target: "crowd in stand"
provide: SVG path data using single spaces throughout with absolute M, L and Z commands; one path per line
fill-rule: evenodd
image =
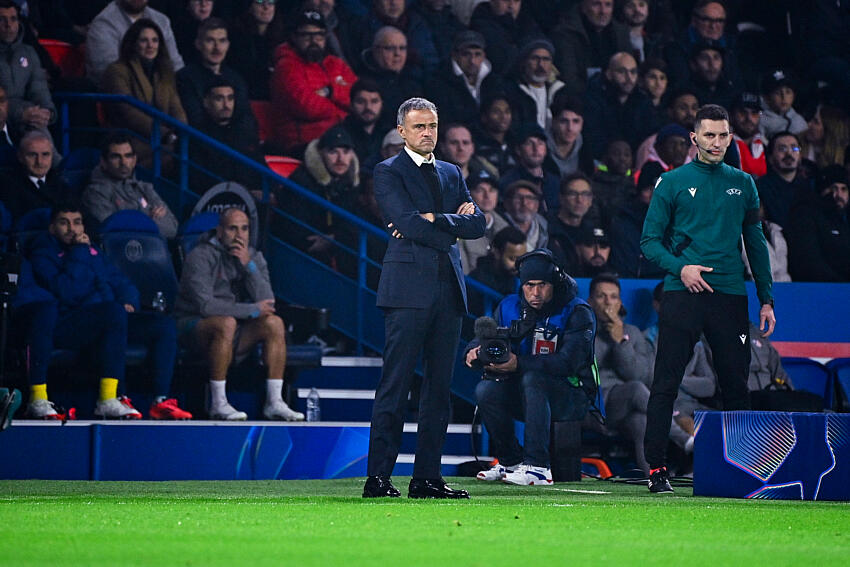
M 484 238 L 461 243 L 464 271 L 502 294 L 517 289 L 513 261 L 527 250 L 548 247 L 569 274 L 584 278 L 615 271 L 621 277 L 657 278 L 663 273 L 639 253 L 640 233 L 658 176 L 695 158 L 690 135 L 696 110 L 705 103 L 721 104 L 729 109 L 734 136 L 726 161 L 756 178 L 775 280 L 850 282 L 850 225 L 848 221 L 848 172 L 850 168 L 850 5 L 824 0 L 794 5 L 766 0 L 489 0 L 180 0 L 0 0 L 0 165 L 9 171 L 0 187 L 0 200 L 14 221 L 35 208 L 53 207 L 50 235 L 31 252 L 33 280 L 58 301 L 58 311 L 37 319 L 55 327 L 54 344 L 75 344 L 57 322 L 97 300 L 76 298 L 70 303 L 45 270 L 47 253 L 53 264 L 88 254 L 86 264 L 101 262 L 82 227 L 77 235 L 72 222 L 102 221 L 117 210 L 134 209 L 149 215 L 165 238 L 174 238 L 179 220 L 150 184 L 136 178 L 135 170 L 152 162 L 152 118 L 128 104 L 103 104 L 101 124 L 141 135 L 109 137 L 75 207 L 68 204 L 69 190 L 54 141 L 57 110 L 51 92 L 74 90 L 129 95 L 191 126 L 262 164 L 266 155 L 286 155 L 300 161 L 290 180 L 372 223 L 384 226 L 372 192 L 372 168 L 402 148 L 394 113 L 404 99 L 420 95 L 436 102 L 440 121 L 439 157 L 457 164 L 488 223 Z M 273 339 L 275 322 L 238 332 L 234 326 L 244 313 L 271 321 L 266 289 L 254 297 L 230 297 L 245 313 L 194 311 L 192 317 L 228 319 L 194 329 L 212 359 L 214 415 L 229 420 L 244 416 L 224 398 L 223 376 L 230 362 L 222 345 Z M 270 231 L 341 272 L 351 268 L 333 242 L 355 246 L 352 229 L 313 203 L 279 191 L 275 196 L 278 207 L 319 231 L 308 232 L 296 222 L 280 221 Z M 259 175 L 199 143 L 190 144 L 190 159 L 201 167 L 188 182 L 201 195 L 219 179 L 233 180 L 256 192 Z M 264 260 L 226 247 L 229 214 L 203 249 L 231 267 L 244 285 L 245 274 L 267 273 Z M 49 37 L 85 48 L 85 77 L 65 77 L 39 41 Z M 270 367 L 267 417 L 283 419 L 303 418 L 281 403 L 277 366 Z M 113 282 L 96 293 L 133 314 L 133 292 L 122 282 Z M 108 401 L 117 399 L 113 382 L 103 382 L 99 409 L 109 416 L 129 413 Z M 103 380 L 120 380 L 119 362 L 104 361 Z M 176 149 L 178 133 L 162 126 L 161 146 Z M 170 375 L 157 378 L 159 403 L 167 400 Z M 126 332 L 153 336 L 151 324 L 136 332 L 132 315 Z M 268 106 L 269 116 L 254 115 L 253 101 Z M 482 300 L 471 294 L 472 311 L 483 309 Z M 98 263 L 93 274 L 110 269 Z

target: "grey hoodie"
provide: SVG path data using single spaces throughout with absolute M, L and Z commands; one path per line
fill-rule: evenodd
M 197 245 L 187 256 L 183 267 L 178 296 L 175 305 L 175 314 L 178 319 L 185 318 L 220 316 L 230 316 L 240 320 L 259 317 L 259 310 L 255 304 L 263 300 L 274 299 L 267 264 L 261 252 L 250 248 L 251 260 L 246 267 L 226 250 L 215 236 L 215 230 L 203 235 Z M 243 283 L 244 297 L 238 297 L 234 290 L 235 285 L 240 279 Z
M 102 221 L 119 210 L 137 210 L 149 216 L 154 208 L 161 206 L 166 207 L 166 214 L 160 218 L 152 219 L 157 225 L 162 236 L 169 239 L 173 238 L 177 235 L 178 222 L 174 215 L 165 203 L 156 192 L 152 184 L 137 180 L 134 175 L 124 180 L 116 180 L 108 176 L 98 164 L 93 170 L 91 179 L 82 196 L 83 207 L 98 220 Z

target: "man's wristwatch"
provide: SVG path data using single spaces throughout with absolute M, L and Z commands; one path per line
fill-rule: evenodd
M 772 309 L 773 308 L 775 307 L 774 304 L 774 299 L 772 298 L 767 302 L 762 302 L 762 306 L 766 305 L 770 305 Z

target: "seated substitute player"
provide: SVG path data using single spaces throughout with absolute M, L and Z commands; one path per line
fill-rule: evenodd
M 229 421 L 247 420 L 247 414 L 236 409 L 228 403 L 225 390 L 227 371 L 234 357 L 241 357 L 260 341 L 264 343 L 263 353 L 265 366 L 268 370 L 267 393 L 263 414 L 269 420 L 303 421 L 304 414 L 292 410 L 282 399 L 283 376 L 286 362 L 285 328 L 282 319 L 275 314 L 274 300 L 267 265 L 262 253 L 249 246 L 250 226 L 248 217 L 241 209 L 229 208 L 221 213 L 218 228 L 203 236 L 186 258 L 175 308 L 181 337 L 190 341 L 194 347 L 206 354 L 210 367 L 210 418 Z
M 142 416 L 130 403 L 129 399 L 117 396 L 118 386 L 125 374 L 126 343 L 142 343 L 148 346 L 154 378 L 155 399 L 150 408 L 150 417 L 154 419 L 191 419 L 192 415 L 178 407 L 175 399 L 168 397 L 172 381 L 177 348 L 175 322 L 165 314 L 154 312 L 139 312 L 139 291 L 98 248 L 92 245 L 86 233 L 80 206 L 73 201 L 53 206 L 48 232 L 37 238 L 33 246 L 31 261 L 36 283 L 51 293 L 58 302 L 58 319 L 53 332 L 53 345 L 58 348 L 79 349 L 90 346 L 96 350 L 101 372 L 100 396 L 93 414 L 105 418 L 138 419 Z M 33 395 L 29 410 L 30 416 L 51 420 L 56 412 L 47 400 L 46 383 L 32 385 Z
M 510 295 L 501 301 L 494 316 L 499 326 L 511 327 L 512 322 L 521 320 L 527 324 L 527 331 L 523 336 L 511 339 L 511 353 L 508 362 L 482 364 L 480 339 L 476 338 L 467 345 L 466 366 L 483 368 L 485 372 L 475 391 L 484 424 L 491 435 L 493 452 L 500 462 L 489 470 L 480 472 L 476 478 L 486 481 L 501 481 L 518 485 L 552 485 L 549 450 L 551 421 L 581 420 L 595 392 L 594 349 L 596 323 L 592 308 L 578 296 L 577 283 L 558 268 L 550 251 L 538 248 L 516 260 L 521 282 L 521 293 Z M 524 445 L 520 445 L 514 434 L 514 418 L 525 421 Z M 483 326 L 476 323 L 477 332 Z

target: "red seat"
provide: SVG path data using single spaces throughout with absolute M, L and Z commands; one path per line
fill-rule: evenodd
M 297 159 L 284 156 L 270 155 L 266 155 L 265 160 L 271 170 L 284 177 L 289 177 L 298 167 L 301 163 L 301 161 Z
M 59 40 L 43 38 L 39 40 L 40 45 L 45 48 L 53 61 L 61 70 L 64 76 L 70 78 L 80 78 L 85 76 L 85 46 L 82 44 L 75 46 L 69 43 Z
M 260 142 L 262 143 L 266 141 L 270 135 L 273 128 L 271 114 L 272 111 L 270 102 L 254 100 L 255 101 L 250 101 L 251 109 L 254 115 L 258 125 L 258 133 Z

